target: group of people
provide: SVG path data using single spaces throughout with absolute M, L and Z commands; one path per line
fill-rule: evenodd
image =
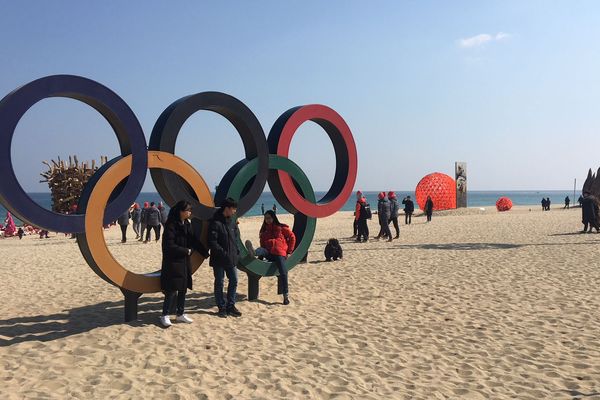
M 550 211 L 551 201 L 549 197 L 547 198 L 542 198 L 541 202 L 542 210 L 543 211 Z
M 209 257 L 209 265 L 213 268 L 214 282 L 214 295 L 219 317 L 241 317 L 242 313 L 236 308 L 236 296 L 238 279 L 237 272 L 237 264 L 240 253 L 237 244 L 240 234 L 236 218 L 237 204 L 233 199 L 226 198 L 209 221 L 207 248 L 205 248 L 192 228 L 190 219 L 192 212 L 191 204 L 186 201 L 180 201 L 169 211 L 165 224 L 162 241 L 162 249 L 161 288 L 165 295 L 160 323 L 166 328 L 172 325 L 169 315 L 174 299 L 176 303 L 176 322 L 193 323 L 191 318 L 184 313 L 186 291 L 192 288 L 192 280 L 190 258 L 193 252 L 197 251 L 205 258 Z M 289 226 L 280 222 L 274 210 L 264 212 L 263 222 L 259 232 L 260 247 L 255 249 L 250 241 L 246 241 L 246 247 L 250 256 L 273 262 L 277 266 L 283 285 L 283 305 L 290 304 L 286 260 L 295 248 L 296 238 Z M 227 295 L 223 295 L 225 276 L 228 280 Z
M 135 239 L 145 243 L 150 242 L 152 230 L 154 231 L 156 243 L 160 240 L 161 228 L 165 226 L 169 213 L 161 201 L 157 206 L 154 202 L 145 202 L 143 208 L 140 208 L 139 204 L 135 203 L 116 220 L 121 229 L 122 237 L 121 243 L 126 243 L 127 239 L 127 230 L 131 219 L 133 230 L 136 235 Z
M 378 197 L 377 211 L 379 227 L 379 234 L 373 238 L 379 240 L 383 238 L 390 242 L 394 239 L 399 238 L 400 230 L 398 219 L 400 210 L 400 206 L 395 192 L 389 190 L 387 197 L 385 192 L 379 192 Z M 358 242 L 368 242 L 369 234 L 368 220 L 372 219 L 372 212 L 369 204 L 361 191 L 357 191 L 356 196 L 356 205 L 354 214 L 353 237 Z M 402 200 L 404 207 L 405 221 L 405 225 L 410 225 L 412 221 L 412 215 L 414 212 L 414 203 L 409 195 Z M 428 204 L 431 206 L 428 214 L 428 221 L 431 221 L 431 214 L 433 210 L 433 203 L 428 196 Z M 395 236 L 391 235 L 390 224 L 394 224 Z

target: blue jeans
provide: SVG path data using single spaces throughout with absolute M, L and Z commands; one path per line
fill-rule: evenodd
M 238 279 L 236 266 L 228 268 L 218 267 L 213 267 L 214 277 L 214 293 L 216 302 L 219 309 L 228 308 L 234 306 L 236 301 L 236 294 Z M 227 298 L 227 302 L 226 302 L 223 294 L 224 282 L 224 276 L 226 275 L 228 279 Z
M 288 287 L 288 273 L 286 265 L 286 257 L 271 254 L 264 248 L 260 247 L 255 250 L 255 255 L 259 257 L 264 257 L 269 261 L 275 263 L 278 269 L 279 275 L 282 282 L 283 295 L 287 296 L 289 288 Z

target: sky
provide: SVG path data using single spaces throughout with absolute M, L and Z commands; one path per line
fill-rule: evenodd
M 71 74 L 87 77 L 108 86 L 126 101 L 141 123 L 148 140 L 157 117 L 172 102 L 184 96 L 209 90 L 229 93 L 250 107 L 267 133 L 278 116 L 293 106 L 320 103 L 335 109 L 351 127 L 358 148 L 359 168 L 357 190 L 412 190 L 423 176 L 434 171 L 453 175 L 455 161 L 466 161 L 470 190 L 570 190 L 576 177 L 580 188 L 589 168 L 599 168 L 600 128 L 600 2 L 590 1 L 298 1 L 206 1 L 52 2 L 0 0 L 0 97 L 35 79 L 54 74 Z M 39 180 L 44 167 L 41 161 L 76 154 L 80 160 L 119 155 L 117 140 L 107 122 L 91 107 L 70 99 L 53 98 L 40 101 L 23 116 L 13 137 L 12 156 L 18 179 L 27 191 L 48 191 Z M 204 110 L 193 115 L 183 126 L 175 152 L 195 167 L 211 186 L 216 185 L 229 167 L 244 157 L 243 146 L 233 126 L 216 114 Z M 328 190 L 334 173 L 335 157 L 328 136 L 315 124 L 309 121 L 301 126 L 292 142 L 290 158 L 303 168 L 316 190 Z M 155 191 L 149 174 L 143 191 Z

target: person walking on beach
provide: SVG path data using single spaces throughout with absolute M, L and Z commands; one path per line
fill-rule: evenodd
M 550 211 L 550 209 L 551 201 L 549 197 L 547 198 L 546 199 L 546 210 L 549 211 Z
M 236 267 L 239 255 L 239 251 L 237 247 L 237 241 L 239 237 L 239 230 L 236 222 L 234 216 L 237 210 L 237 202 L 230 198 L 226 198 L 223 202 L 220 207 L 215 213 L 209 222 L 208 244 L 210 251 L 210 258 L 209 265 L 213 267 L 214 279 L 214 293 L 216 304 L 218 308 L 218 316 L 224 318 L 228 316 L 240 317 L 243 314 L 235 307 L 237 284 L 238 280 Z M 227 300 L 225 300 L 223 292 L 225 274 L 228 279 Z
M 160 221 L 162 226 L 162 230 L 164 231 L 166 222 L 168 218 L 168 212 L 166 208 L 163 203 L 164 202 L 159 202 L 158 208 L 160 215 Z
M 354 215 L 353 224 L 353 234 L 351 238 L 353 238 L 353 239 L 358 237 L 358 223 L 359 217 L 358 219 L 358 214 L 360 211 L 360 201 L 363 196 L 362 197 L 362 193 L 360 190 L 356 192 L 356 202 Z
M 386 197 L 385 192 L 380 192 L 378 196 L 378 219 L 380 227 L 380 230 L 378 234 L 374 239 L 380 239 L 381 237 L 388 238 L 388 242 L 393 241 L 389 226 L 389 222 L 391 214 L 390 204 Z
M 544 198 L 542 198 L 541 203 L 542 207 L 542 211 L 546 211 L 547 206 L 546 201 L 546 199 Z
M 158 241 L 160 239 L 161 221 L 160 212 L 156 207 L 154 202 L 151 202 L 146 214 L 146 238 L 144 243 L 148 243 L 151 239 L 151 233 L 153 229 L 155 233 L 155 241 Z
M 262 203 L 261 206 L 261 215 L 264 215 L 265 213 L 264 203 Z
M 186 323 L 194 322 L 184 313 L 185 301 L 185 296 L 188 289 L 192 289 L 192 281 L 190 257 L 194 250 L 199 252 L 204 257 L 208 257 L 208 252 L 200 242 L 200 238 L 195 235 L 190 220 L 192 208 L 190 203 L 186 201 L 179 201 L 170 211 L 165 226 L 162 242 L 162 259 L 160 281 L 162 290 L 165 295 L 160 323 L 166 328 L 172 325 L 169 316 L 172 303 L 176 296 L 176 321 Z
M 434 209 L 434 204 L 431 198 L 431 196 L 428 196 L 425 205 L 425 211 L 427 219 L 427 222 L 431 222 L 433 209 Z
M 144 202 L 144 206 L 141 211 L 141 214 L 140 219 L 141 223 L 140 236 L 139 241 L 143 242 L 145 239 L 144 234 L 146 230 L 147 226 L 147 213 L 149 208 L 149 204 L 148 202 Z
M 22 239 L 24 235 L 24 231 L 22 227 L 19 227 L 17 232 L 17 236 L 18 236 L 20 240 Z
M 398 201 L 396 195 L 392 190 L 388 194 L 388 198 L 390 205 L 390 219 L 388 223 L 393 223 L 396 235 L 395 234 L 395 239 L 398 239 L 400 231 L 398 222 L 399 206 Z
M 272 209 L 274 213 L 277 213 L 277 205 L 275 204 L 274 203 Z
M 119 216 L 117 222 L 120 227 L 122 235 L 122 238 L 121 243 L 126 243 L 126 238 L 127 228 L 129 224 L 130 214 L 130 212 L 128 208 L 123 214 Z
M 578 201 L 579 206 L 581 207 L 583 202 L 583 196 L 580 195 L 577 201 Z
M 570 204 L 570 200 L 569 196 L 566 196 L 565 199 L 565 204 L 564 208 L 567 209 L 569 209 Z
M 412 220 L 412 215 L 414 212 L 414 202 L 412 201 L 410 196 L 407 196 L 403 199 L 402 204 L 404 205 L 405 221 L 405 225 L 410 225 Z
M 260 247 L 254 250 L 251 240 L 247 240 L 245 244 L 250 256 L 266 258 L 269 261 L 275 263 L 278 269 L 280 279 L 282 283 L 283 302 L 284 306 L 289 304 L 288 272 L 287 270 L 286 261 L 295 248 L 296 240 L 295 235 L 288 225 L 280 223 L 275 213 L 271 211 L 267 211 L 264 216 L 264 220 L 259 233 L 260 241 Z
M 599 224 L 600 213 L 598 201 L 596 198 L 588 193 L 589 194 L 584 194 L 584 197 L 582 201 L 582 222 L 584 226 L 582 233 L 592 233 L 592 228 L 595 228 L 597 232 L 600 232 L 600 222 Z M 588 224 L 589 226 L 589 232 L 588 229 Z
M 140 238 L 141 218 L 141 210 L 138 203 L 134 203 L 131 213 L 132 227 L 136 236 L 135 240 L 136 239 Z
M 367 242 L 369 237 L 369 230 L 367 221 L 372 218 L 372 214 L 369 203 L 367 202 L 365 197 L 361 194 L 359 199 L 358 199 L 355 211 L 355 219 L 357 222 L 357 235 L 356 242 Z

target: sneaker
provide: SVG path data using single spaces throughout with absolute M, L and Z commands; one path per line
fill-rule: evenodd
M 193 322 L 194 321 L 185 314 L 181 314 L 183 315 L 179 315 L 176 317 L 176 321 L 179 322 L 188 323 L 188 324 Z
M 166 328 L 170 327 L 172 324 L 169 317 L 164 315 L 160 317 L 160 321 L 162 326 Z
M 249 256 L 254 258 L 255 256 L 255 251 L 253 247 L 252 243 L 250 240 L 246 240 L 245 242 L 245 246 L 248 252 Z
M 286 295 L 284 295 L 283 300 L 283 305 L 288 305 L 290 304 L 289 297 Z
M 222 318 L 227 318 L 227 310 L 224 308 L 219 308 L 218 313 L 217 315 Z
M 242 315 L 242 314 L 234 305 L 229 307 L 228 307 L 226 311 L 228 316 L 229 315 L 235 317 L 241 317 Z

